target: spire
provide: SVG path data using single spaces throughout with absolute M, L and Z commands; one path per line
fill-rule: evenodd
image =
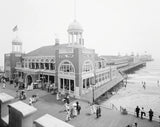
M 56 33 L 55 34 L 55 45 L 59 45 L 59 39 Z
M 76 0 L 74 0 L 74 19 L 76 22 Z

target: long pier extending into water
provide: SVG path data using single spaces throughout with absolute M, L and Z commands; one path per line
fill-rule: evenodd
M 142 61 L 141 62 L 133 63 L 125 67 L 119 69 L 119 71 L 120 71 L 124 73 L 132 70 L 138 68 L 145 66 L 146 66 L 146 62 Z
M 141 62 L 133 63 L 125 67 L 118 69 L 120 73 L 117 72 L 116 77 L 117 78 L 113 79 L 101 86 L 93 88 L 94 89 L 90 90 L 91 91 L 82 96 L 81 97 L 82 100 L 85 100 L 89 102 L 92 102 L 107 92 L 113 88 L 117 87 L 119 83 L 124 81 L 127 78 L 125 74 L 127 74 L 127 72 L 137 70 L 137 69 L 142 67 L 146 65 L 146 62 L 145 62 L 139 61 Z

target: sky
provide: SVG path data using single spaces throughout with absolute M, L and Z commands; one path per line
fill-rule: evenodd
M 122 55 L 131 54 L 131 52 L 142 54 L 146 51 L 150 54 L 156 59 L 160 58 L 159 52 L 160 44 L 159 45 L 160 39 L 160 1 L 158 0 L 76 0 L 76 20 L 80 23 L 84 30 L 83 34 L 85 47 L 93 49 L 100 55 L 116 55 L 119 53 Z M 18 25 L 18 38 L 22 41 L 23 45 L 23 52 L 27 53 L 40 47 L 48 45 L 55 45 L 55 33 L 61 42 L 59 43 L 68 43 L 68 35 L 67 30 L 68 26 L 74 19 L 74 0 L 0 0 L 0 56 L 0 67 L 4 62 L 4 54 L 11 52 L 12 48 L 11 44 L 16 35 L 12 30 L 14 26 Z

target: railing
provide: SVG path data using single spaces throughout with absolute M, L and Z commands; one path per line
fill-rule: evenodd
M 159 122 L 160 122 L 160 112 L 158 112 L 152 111 L 154 112 L 153 116 L 153 120 Z M 126 107 L 125 110 L 126 108 L 127 113 L 132 115 L 136 115 L 135 109 L 134 109 L 130 107 Z M 150 111 L 145 111 L 145 113 L 146 115 L 142 117 L 148 119 L 149 119 L 149 113 L 148 112 Z M 121 111 L 121 108 L 125 109 L 122 107 L 121 106 L 119 111 Z M 139 114 L 140 114 L 140 113 L 139 112 Z
M 111 103 L 106 103 L 108 104 L 103 105 L 105 104 L 101 105 L 101 107 L 113 110 L 118 111 L 117 107 L 113 104 Z
M 106 104 L 102 104 L 101 107 L 113 110 L 122 112 L 124 109 L 126 110 L 127 114 L 134 115 L 136 115 L 135 109 L 134 109 L 130 107 L 123 108 L 121 105 L 119 108 L 114 105 L 115 104 L 109 103 L 104 103 Z M 153 120 L 159 122 L 160 122 L 160 112 L 158 112 L 152 111 L 154 112 L 153 116 Z M 145 114 L 147 115 L 143 116 L 143 118 L 148 119 L 149 119 L 149 113 L 148 112 L 150 111 L 145 111 Z M 140 117 L 140 112 L 139 115 Z

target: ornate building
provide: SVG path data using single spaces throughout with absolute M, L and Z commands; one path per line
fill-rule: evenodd
M 93 49 L 88 49 L 84 47 L 83 30 L 83 29 L 79 23 L 75 20 L 69 25 L 67 32 L 68 30 L 68 43 L 66 44 L 60 44 L 58 38 L 55 39 L 55 45 L 47 46 L 45 46 L 30 52 L 23 57 L 23 61 L 21 66 L 17 67 L 16 66 L 17 73 L 18 72 L 20 77 L 24 80 L 26 86 L 32 84 L 30 83 L 35 82 L 38 80 L 44 80 L 44 82 L 48 82 L 53 83 L 58 87 L 58 92 L 59 90 L 62 94 L 67 93 L 69 93 L 71 97 L 72 96 L 79 98 L 80 96 L 90 92 L 92 87 L 97 87 L 102 85 L 106 85 L 110 80 L 113 80 L 118 72 L 115 68 L 107 65 L 105 60 L 104 60 L 97 56 L 97 55 Z

